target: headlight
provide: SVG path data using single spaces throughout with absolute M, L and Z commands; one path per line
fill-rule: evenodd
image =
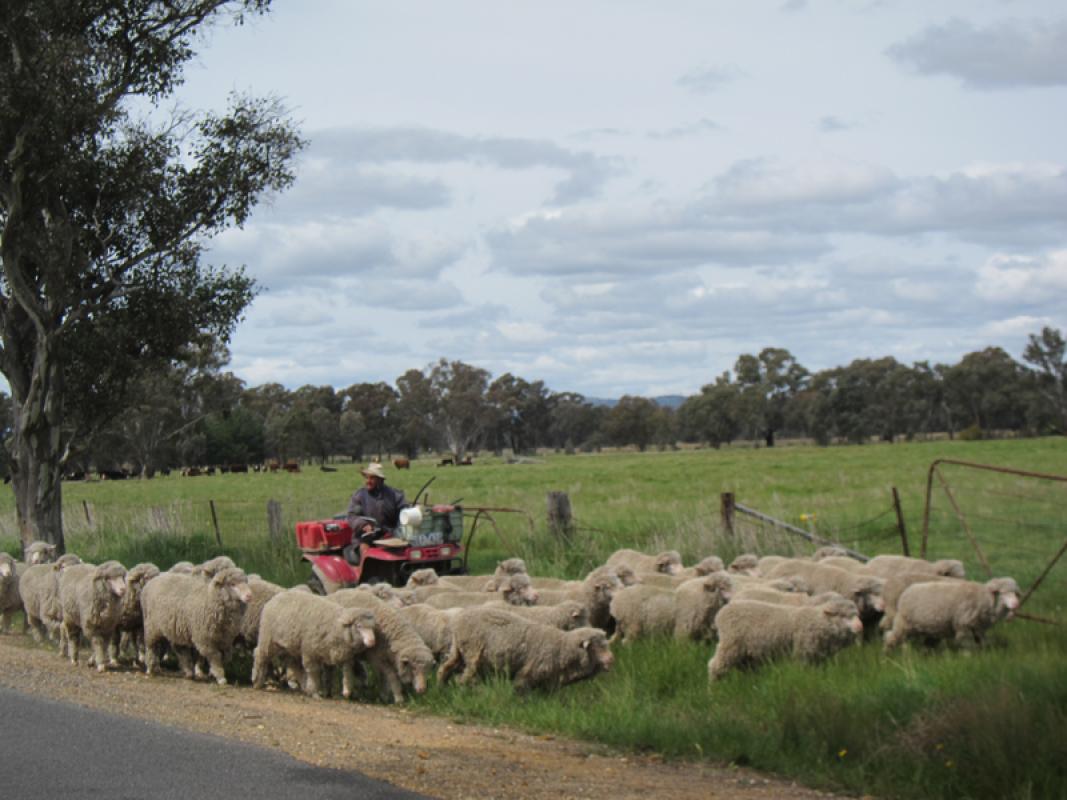
M 413 560 L 417 560 L 422 558 L 422 550 L 415 549 L 410 551 L 410 556 Z
M 440 555 L 443 556 L 447 556 L 451 555 L 452 550 L 448 547 L 442 547 L 440 550 Z

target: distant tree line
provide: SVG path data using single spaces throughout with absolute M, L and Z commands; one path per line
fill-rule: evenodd
M 820 444 L 908 440 L 936 434 L 970 438 L 1004 435 L 1063 434 L 1067 429 L 1067 366 L 1064 337 L 1058 330 L 1047 328 L 1030 337 L 1021 363 L 996 346 L 965 355 L 957 365 L 903 364 L 891 357 L 856 360 L 846 366 L 810 373 L 786 349 L 772 348 L 739 356 L 731 372 L 726 372 L 673 409 L 646 397 L 624 396 L 613 405 L 591 402 L 578 393 L 551 391 L 542 383 L 508 373 L 494 379 L 488 371 L 462 362 L 443 359 L 421 370 L 409 369 L 393 383 L 357 383 L 343 389 L 309 385 L 291 391 L 276 383 L 250 387 L 223 369 L 229 356 L 221 346 L 204 344 L 167 368 L 139 379 L 123 412 L 90 436 L 73 436 L 67 472 L 122 471 L 146 476 L 185 465 L 232 465 L 294 460 L 317 461 L 447 453 L 457 458 L 480 451 L 523 455 L 545 448 L 569 452 L 607 447 L 666 448 L 684 442 L 718 447 L 741 441 L 773 446 L 780 438 L 808 438 Z M 0 395 L 5 437 L 10 434 L 10 398 Z

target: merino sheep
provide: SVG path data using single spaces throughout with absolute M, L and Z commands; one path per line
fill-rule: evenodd
M 865 624 L 874 624 L 885 609 L 881 594 L 884 584 L 884 579 L 871 575 L 855 574 L 843 569 L 804 559 L 786 561 L 773 568 L 769 573 L 769 577 L 780 577 L 797 576 L 808 582 L 813 593 L 834 591 L 851 600 L 855 603 Z
M 518 606 L 497 601 L 485 605 L 486 608 L 497 608 L 506 610 L 528 621 L 550 625 L 561 630 L 572 630 L 583 627 L 590 627 L 587 609 L 582 604 L 572 600 L 566 600 L 556 605 L 548 606 Z
M 811 559 L 815 561 L 821 561 L 831 557 L 848 557 L 848 551 L 843 547 L 836 545 L 826 545 L 819 548 L 812 554 Z
M 239 632 L 245 607 L 252 598 L 247 576 L 239 568 L 224 568 L 208 580 L 195 575 L 162 574 L 147 584 L 142 592 L 147 674 L 152 675 L 159 672 L 159 649 L 168 642 L 177 655 L 184 677 L 194 678 L 194 653 L 208 660 L 210 676 L 220 685 L 226 685 L 224 665 Z
M 841 556 L 829 555 L 819 559 L 814 559 L 819 563 L 829 566 L 834 566 L 855 573 L 864 573 L 871 574 L 866 568 L 865 562 L 859 560 L 848 556 Z
M 727 571 L 732 574 L 736 574 L 753 576 L 760 574 L 760 558 L 754 554 L 746 553 L 738 556 L 732 560 L 728 567 Z
M 143 619 L 141 605 L 141 594 L 145 585 L 161 573 L 156 565 L 149 563 L 139 563 L 128 570 L 126 577 L 127 587 L 122 604 L 122 610 L 111 643 L 111 662 L 118 662 L 120 654 L 131 648 L 134 655 L 134 661 L 144 663 L 144 650 Z
M 462 608 L 439 609 L 422 603 L 402 607 L 399 611 L 402 618 L 409 623 L 433 654 L 435 661 L 440 661 L 449 651 L 452 639 L 451 622 Z M 522 607 L 508 607 L 517 609 Z
M 617 625 L 612 641 L 630 642 L 643 635 L 672 635 L 678 639 L 711 640 L 714 636 L 714 621 L 717 614 L 731 598 L 733 584 L 727 574 L 719 572 L 706 577 L 690 579 L 672 591 L 641 585 L 624 588 L 614 594 L 609 610 Z
M 212 578 L 224 569 L 232 569 L 237 567 L 235 563 L 229 556 L 221 555 L 203 562 L 193 568 L 191 574 L 207 579 Z
M 413 571 L 404 586 L 408 589 L 414 589 L 425 586 L 429 586 L 437 584 L 441 578 L 437 572 L 431 568 L 425 568 Z
M 524 620 L 506 610 L 489 608 L 464 609 L 452 623 L 453 641 L 449 654 L 438 671 L 439 682 L 443 685 L 462 664 L 463 670 L 458 680 L 464 685 L 481 673 L 496 671 L 504 673 L 511 678 L 516 689 L 521 691 L 537 687 L 554 688 L 587 678 L 611 668 L 613 659 L 604 631 L 596 628 L 586 627 L 570 631 L 562 631 L 554 627 Z
M 35 540 L 25 547 L 24 554 L 24 560 L 27 565 L 33 565 L 51 563 L 56 560 L 56 545 L 45 542 L 39 540 Z
M 81 635 L 90 640 L 93 653 L 93 662 L 100 673 L 118 663 L 109 657 L 108 650 L 123 611 L 123 598 L 127 591 L 126 568 L 117 561 L 108 561 L 99 565 L 81 564 L 71 566 L 62 571 L 59 580 L 59 594 L 62 613 L 60 651 L 62 655 L 68 655 L 73 665 L 78 663 Z
M 872 558 L 865 564 L 865 569 L 868 573 L 886 577 L 902 572 L 926 572 L 933 574 L 962 579 L 966 577 L 964 566 L 959 560 L 951 559 L 944 559 L 932 562 L 923 559 L 897 555 L 879 555 Z
M 435 663 L 433 654 L 409 622 L 402 616 L 400 611 L 379 600 L 371 594 L 354 589 L 344 589 L 329 595 L 328 599 L 344 607 L 370 609 L 374 611 L 376 644 L 361 657 L 361 662 L 365 661 L 378 673 L 396 703 L 404 701 L 404 686 L 410 687 L 417 695 L 426 691 L 428 673 Z
M 532 586 L 529 576 L 522 572 L 498 578 L 498 589 L 493 592 L 475 592 L 447 591 L 431 595 L 422 601 L 427 604 L 440 609 L 480 605 L 501 598 L 507 603 L 515 605 L 533 605 L 539 601 L 539 593 Z
M 607 560 L 605 566 L 627 566 L 637 574 L 650 573 L 678 574 L 683 568 L 681 556 L 677 551 L 665 551 L 653 556 L 633 549 L 621 549 L 614 552 Z
M 538 604 L 543 605 L 557 605 L 565 601 L 574 601 L 579 603 L 586 609 L 591 626 L 610 632 L 614 630 L 614 621 L 611 615 L 610 606 L 614 593 L 623 588 L 621 580 L 612 572 L 594 572 L 574 588 L 563 590 L 541 590 Z
M 237 637 L 237 641 L 249 649 L 254 648 L 257 643 L 262 611 L 268 602 L 275 596 L 285 591 L 284 587 L 263 579 L 258 575 L 247 575 L 251 596 L 245 607 Z
M 73 554 L 63 554 L 55 562 L 38 564 L 27 567 L 21 575 L 19 581 L 19 593 L 22 601 L 26 623 L 34 639 L 39 642 L 45 639 L 57 639 L 62 615 L 62 610 L 59 600 L 59 577 L 62 571 L 68 567 L 81 563 L 81 559 Z
M 19 592 L 19 566 L 17 561 L 6 552 L 0 552 L 0 634 L 7 634 L 11 620 L 15 613 L 22 610 L 22 601 Z M 25 621 L 23 628 L 25 633 Z
M 759 558 L 757 564 L 757 571 L 758 575 L 765 576 L 775 567 L 784 562 L 792 560 L 790 557 L 779 555 L 767 555 Z
M 1011 618 L 1019 605 L 1019 588 L 1015 580 L 1008 578 L 994 578 L 983 584 L 970 581 L 929 582 L 913 584 L 904 590 L 897 601 L 897 611 L 892 628 L 885 638 L 885 650 L 890 650 L 910 639 L 918 639 L 930 642 L 952 639 L 956 645 L 983 644 L 987 630 L 1000 620 Z
M 254 688 L 263 688 L 269 667 L 274 659 L 282 658 L 307 695 L 317 696 L 321 694 L 323 666 L 342 666 L 342 694 L 346 699 L 351 696 L 354 679 L 354 658 L 375 646 L 375 612 L 369 609 L 342 607 L 328 599 L 308 593 L 283 591 L 272 596 L 262 607 L 258 629 L 258 642 L 254 651 L 252 681 Z
M 192 575 L 197 566 L 189 561 L 180 561 L 173 564 L 167 572 L 178 574 Z
M 639 576 L 630 567 L 623 565 L 612 566 L 600 565 L 589 572 L 583 580 L 574 580 L 536 576 L 531 576 L 531 583 L 537 589 L 569 590 L 581 588 L 583 582 L 600 577 L 617 578 L 622 586 L 629 586 L 647 582 L 663 580 L 673 586 L 687 579 L 684 574 L 675 576 L 658 573 L 646 573 Z
M 794 607 L 749 600 L 733 600 L 717 616 L 719 643 L 708 665 L 708 681 L 715 681 L 733 669 L 756 666 L 781 657 L 792 656 L 808 662 L 817 662 L 856 642 L 863 629 L 855 604 L 841 597 L 817 606 Z
M 739 590 L 734 596 L 733 600 L 750 600 L 774 604 L 796 606 L 813 606 L 825 603 L 832 599 L 843 597 L 836 592 L 825 592 L 815 595 L 810 595 L 802 592 L 788 591 L 784 592 L 773 588 L 750 587 Z
M 921 572 L 901 572 L 885 579 L 882 596 L 885 607 L 879 626 L 884 633 L 892 629 L 897 610 L 897 606 L 900 596 L 907 588 L 916 583 L 961 581 L 961 579 L 937 575 L 925 571 Z

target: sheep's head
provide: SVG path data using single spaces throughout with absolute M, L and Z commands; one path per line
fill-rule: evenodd
M 145 583 L 161 574 L 159 568 L 153 564 L 147 563 L 142 563 L 136 565 L 129 570 L 127 574 L 127 582 L 130 589 L 141 588 Z
M 861 615 L 875 614 L 885 612 L 885 604 L 882 595 L 884 587 L 884 579 L 875 577 L 861 576 L 856 579 L 852 598 L 859 609 Z
M 397 660 L 398 674 L 402 683 L 411 687 L 417 695 L 425 692 L 427 687 L 427 676 L 434 666 L 435 662 L 432 653 L 428 647 L 423 646 L 414 648 L 400 656 Z
M 753 554 L 743 554 L 736 557 L 729 565 L 728 571 L 739 574 L 754 575 L 759 571 L 759 558 Z
M 577 642 L 579 647 L 587 653 L 594 671 L 610 671 L 613 665 L 614 659 L 605 632 L 599 628 L 591 627 L 576 629 L 571 635 Z
M 236 568 L 235 562 L 227 556 L 219 556 L 202 563 L 192 569 L 192 574 L 201 576 L 206 579 L 211 579 L 223 570 Z M 246 583 L 248 578 L 245 578 Z
M 655 562 L 657 572 L 669 575 L 677 575 L 683 570 L 681 555 L 676 551 L 666 551 L 657 555 Z
M 169 570 L 169 572 L 177 574 L 194 574 L 196 567 L 192 562 L 186 561 L 181 561 L 174 564 Z
M 1008 619 L 1012 618 L 1020 603 L 1020 590 L 1016 580 L 1005 577 L 990 580 L 984 585 L 994 593 L 996 613 L 998 617 Z
M 703 559 L 694 566 L 695 573 L 699 576 L 704 576 L 724 570 L 725 566 L 723 560 L 717 556 L 708 556 Z
M 364 648 L 374 647 L 376 641 L 375 634 L 375 618 L 373 610 L 356 608 L 343 608 L 339 616 L 341 625 L 346 629 L 346 635 L 351 645 L 361 641 Z
M 82 559 L 76 555 L 72 554 L 64 554 L 52 563 L 52 569 L 57 572 L 61 572 L 68 567 L 82 563 Z
M 714 594 L 718 594 L 723 602 L 728 602 L 731 598 L 733 594 L 733 582 L 727 573 L 720 572 L 704 577 L 702 587 L 705 592 Z
M 510 576 L 502 583 L 499 590 L 507 603 L 514 605 L 535 605 L 539 599 L 539 594 L 533 586 L 528 575 L 521 573 Z
M 7 578 L 12 576 L 15 572 L 15 560 L 8 554 L 0 551 L 0 578 Z
M 961 579 L 965 578 L 965 568 L 961 561 L 953 559 L 945 559 L 934 562 L 933 566 L 936 574 L 948 577 L 960 578 Z
M 613 568 L 615 574 L 622 586 L 630 586 L 640 583 L 640 578 L 634 570 L 628 566 L 624 565 L 618 565 Z
M 439 581 L 439 576 L 435 570 L 429 568 L 425 568 L 414 571 L 410 576 L 406 584 L 407 588 L 416 588 L 425 586 L 436 585 Z
M 583 627 L 587 627 L 589 623 L 588 612 L 586 608 L 580 603 L 573 601 L 566 601 L 558 605 L 564 612 L 566 620 L 564 624 L 564 630 L 572 630 Z
M 46 563 L 50 562 L 54 559 L 56 550 L 56 545 L 40 541 L 35 541 L 26 547 L 25 554 L 26 563 L 30 565 Z
M 857 636 L 863 633 L 863 624 L 860 618 L 858 609 L 855 603 L 843 597 L 838 597 L 830 599 L 819 607 L 824 616 L 834 624 L 840 625 Z
M 117 598 L 122 598 L 127 590 L 127 571 L 118 561 L 108 561 L 96 566 L 93 575 L 93 582 L 105 592 L 109 592 Z
M 252 600 L 252 594 L 247 577 L 243 570 L 235 567 L 228 567 L 220 570 L 210 579 L 210 584 L 215 590 L 228 593 L 245 605 Z
M 819 561 L 825 558 L 832 557 L 846 556 L 849 554 L 843 547 L 829 545 L 821 547 L 815 551 L 812 556 L 812 560 Z
M 505 575 L 526 574 L 528 573 L 526 565 L 523 559 L 519 558 L 511 558 L 498 562 L 494 575 L 500 576 Z

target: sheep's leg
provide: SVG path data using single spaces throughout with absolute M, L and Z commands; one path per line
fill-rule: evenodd
M 145 670 L 147 675 L 153 675 L 159 673 L 159 657 L 158 648 L 160 643 L 159 640 L 151 640 L 146 637 L 145 646 Z
M 389 658 L 378 655 L 371 651 L 370 662 L 386 685 L 383 689 L 390 693 L 397 704 L 403 703 L 405 698 L 402 684 L 394 666 Z
M 172 649 L 176 656 L 179 663 L 179 667 L 184 677 L 190 679 L 195 679 L 196 672 L 194 665 L 196 658 L 195 652 L 191 647 L 183 645 L 172 645 Z
M 32 616 L 27 612 L 24 618 L 24 628 L 28 627 L 30 633 L 35 642 L 39 644 L 46 638 L 46 631 L 44 626 L 40 619 Z
M 286 670 L 287 682 L 290 688 L 294 690 L 303 690 L 306 678 L 304 668 L 298 660 L 290 658 L 287 665 Z
M 480 669 L 482 661 L 482 652 L 478 651 L 471 658 L 465 658 L 465 666 L 463 671 L 457 681 L 461 685 L 466 685 L 476 677 Z
M 80 633 L 78 629 L 73 629 L 65 623 L 61 625 L 61 644 L 60 642 L 61 655 L 64 651 L 64 641 L 66 646 L 66 650 L 72 664 L 77 665 L 80 652 Z
M 269 643 L 266 643 L 261 641 L 253 651 L 253 659 L 252 680 L 253 688 L 260 689 L 264 687 L 265 681 L 271 658 Z
M 350 659 L 342 663 L 342 696 L 346 699 L 350 699 L 356 678 L 353 661 Z
M 309 696 L 317 698 L 321 697 L 321 675 L 322 671 L 321 664 L 315 659 L 305 655 L 302 659 L 302 664 L 306 677 L 306 681 L 304 689 L 305 693 Z
M 223 654 L 217 647 L 203 650 L 202 657 L 206 659 L 209 665 L 209 673 L 215 680 L 218 685 L 227 685 L 224 668 L 224 659 Z
M 438 683 L 442 686 L 446 684 L 454 671 L 462 664 L 463 660 L 459 647 L 453 642 L 447 657 L 440 665 L 437 673 Z
M 0 615 L 0 634 L 7 634 L 9 629 L 13 613 L 11 610 L 4 610 Z
M 107 642 L 105 636 L 98 634 L 93 634 L 90 639 L 97 671 L 102 672 L 106 671 L 109 667 L 117 666 L 117 663 L 109 659 L 107 651 Z

